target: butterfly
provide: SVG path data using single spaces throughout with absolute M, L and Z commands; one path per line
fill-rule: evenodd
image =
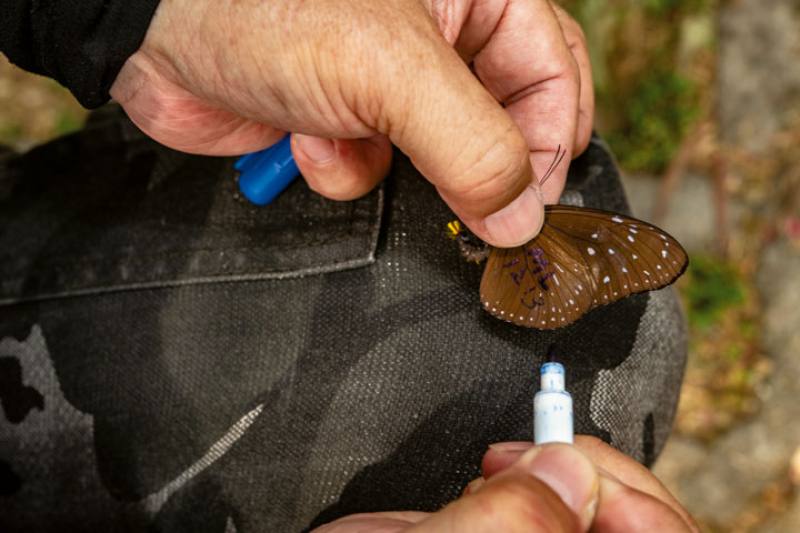
M 521 326 L 539 329 L 555 329 L 569 325 L 594 308 L 614 302 L 632 294 L 659 289 L 673 283 L 688 267 L 688 255 L 678 241 L 666 232 L 646 222 L 617 213 L 588 208 L 560 205 L 545 206 L 545 218 L 541 232 L 524 245 L 508 249 L 490 247 L 465 230 L 457 220 L 447 225 L 451 236 L 457 240 L 463 257 L 478 262 L 487 259 L 480 286 L 480 298 L 483 308 L 495 317 Z

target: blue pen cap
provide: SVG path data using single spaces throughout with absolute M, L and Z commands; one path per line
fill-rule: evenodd
M 564 366 L 562 364 L 555 362 L 547 362 L 542 365 L 540 370 L 540 374 L 542 375 L 550 373 L 562 374 L 562 376 L 565 372 Z
M 547 362 L 542 365 L 540 372 L 540 386 L 542 391 L 564 391 L 565 383 L 565 370 L 562 364 L 554 362 Z
M 239 188 L 243 195 L 252 203 L 262 206 L 271 203 L 299 174 L 299 170 L 292 156 L 290 142 L 290 134 L 286 136 L 274 145 L 264 150 L 245 155 L 236 161 L 234 168 L 240 172 L 239 181 Z

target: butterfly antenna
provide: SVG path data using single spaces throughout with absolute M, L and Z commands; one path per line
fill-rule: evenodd
M 566 153 L 566 149 L 561 150 L 561 145 L 559 144 L 555 155 L 553 160 L 542 178 L 539 183 L 540 186 L 544 185 L 544 184 L 549 178 L 553 172 L 558 166 L 562 160 Z

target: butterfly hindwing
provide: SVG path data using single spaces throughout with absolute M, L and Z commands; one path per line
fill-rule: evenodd
M 672 283 L 686 268 L 688 257 L 679 243 L 665 232 L 649 224 L 627 216 L 593 209 L 564 206 L 547 206 L 544 226 L 539 235 L 524 245 L 510 249 L 491 249 L 481 284 L 481 300 L 485 309 L 495 316 L 522 326 L 549 329 L 565 326 L 579 318 L 592 308 L 613 302 L 633 293 L 657 289 Z
M 486 310 L 497 317 L 520 325 L 542 329 L 551 329 L 567 325 L 581 316 L 590 307 L 592 290 L 584 281 L 587 276 L 585 264 L 573 258 L 579 254 L 572 243 L 553 240 L 548 229 L 544 227 L 540 236 L 523 246 L 510 249 L 493 249 L 489 256 L 481 285 L 481 299 Z

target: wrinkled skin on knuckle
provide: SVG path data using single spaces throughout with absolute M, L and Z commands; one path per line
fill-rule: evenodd
M 520 193 L 529 182 L 530 173 L 529 150 L 524 140 L 515 130 L 509 132 L 485 149 L 479 151 L 480 157 L 471 161 L 448 183 L 440 187 L 449 194 L 470 199 L 475 202 L 508 203 Z
M 372 133 L 392 134 L 392 130 L 403 126 L 399 122 L 403 115 L 395 110 L 408 109 L 413 103 L 411 85 L 401 80 L 413 80 L 417 71 L 413 54 L 418 47 L 414 46 L 414 29 L 405 10 L 399 9 L 392 3 L 375 2 L 355 13 L 343 24 L 344 29 L 332 43 L 331 51 L 320 63 L 319 70 L 324 73 L 323 79 L 329 83 L 332 91 L 337 92 L 343 107 L 351 111 L 354 120 L 369 127 Z

